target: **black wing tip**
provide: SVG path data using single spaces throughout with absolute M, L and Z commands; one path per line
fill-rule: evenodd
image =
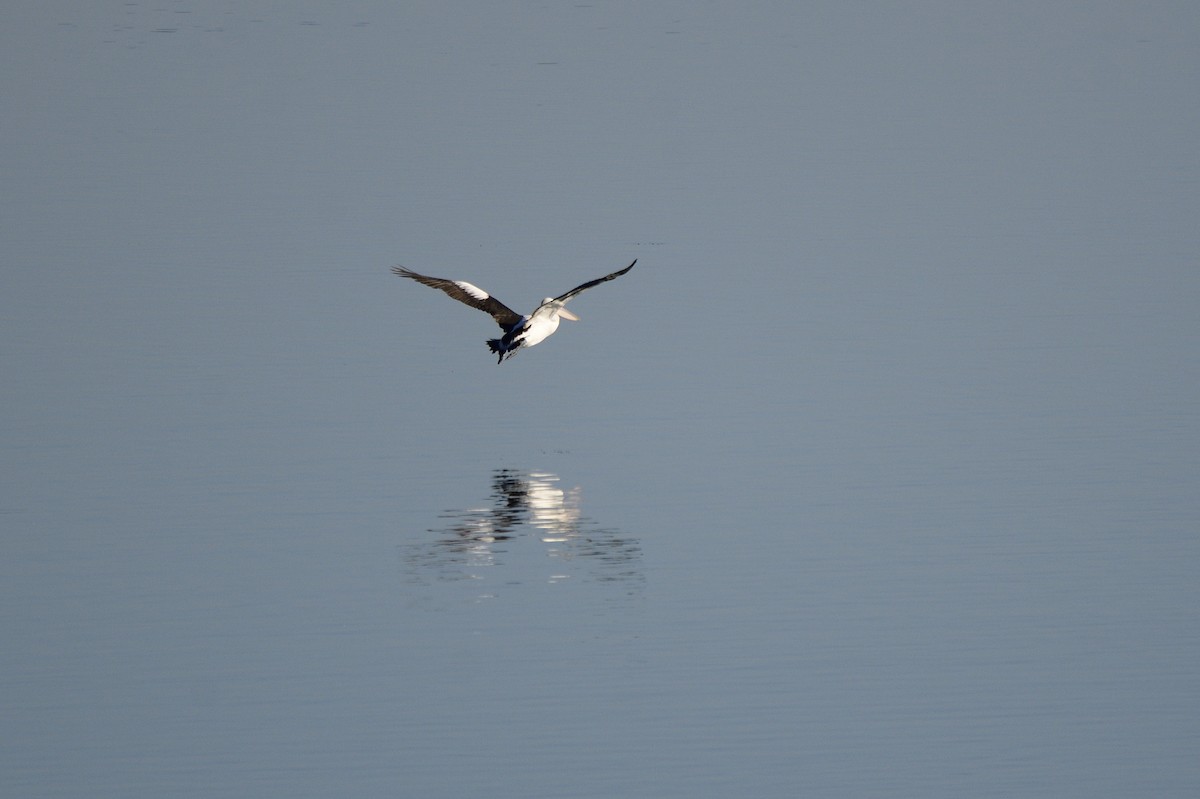
M 630 271 L 636 264 L 638 260 L 636 258 L 626 267 L 613 273 L 602 280 L 610 280 L 623 275 Z
M 416 273 L 404 267 L 398 265 L 392 267 L 391 271 L 398 276 L 404 277 L 415 278 Z

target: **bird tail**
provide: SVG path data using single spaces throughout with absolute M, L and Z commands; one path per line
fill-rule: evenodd
M 502 339 L 501 338 L 487 340 L 487 343 L 491 352 L 499 355 L 497 363 L 499 364 L 503 360 L 507 350 Z

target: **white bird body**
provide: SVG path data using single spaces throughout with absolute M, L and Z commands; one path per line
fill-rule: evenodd
M 525 318 L 523 333 L 519 335 L 523 346 L 531 347 L 543 341 L 555 332 L 558 328 L 562 318 L 578 322 L 579 317 L 566 309 L 562 303 L 558 303 L 552 298 L 546 298 L 533 314 Z
M 583 284 L 555 298 L 547 297 L 530 315 L 519 315 L 482 289 L 468 282 L 425 276 L 402 267 L 393 267 L 393 273 L 441 290 L 453 298 L 490 314 L 505 332 L 501 338 L 488 340 L 488 345 L 492 352 L 498 354 L 498 363 L 513 356 L 519 349 L 537 345 L 556 332 L 562 318 L 578 322 L 580 318 L 565 308 L 566 302 L 579 293 L 600 283 L 608 281 L 627 273 L 637 263 L 636 258 L 628 267 L 595 280 Z

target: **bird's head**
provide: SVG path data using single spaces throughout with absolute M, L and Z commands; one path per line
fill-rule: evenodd
M 557 301 L 553 298 L 545 298 L 543 301 L 543 306 L 549 306 L 554 313 L 561 318 L 573 321 L 579 321 L 579 317 L 566 309 L 565 303 Z

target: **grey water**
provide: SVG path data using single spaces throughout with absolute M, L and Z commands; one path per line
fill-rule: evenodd
M 307 796 L 686 797 L 765 796 L 1195 796 L 1200 789 L 1200 113 L 1200 11 L 1194 3 L 812 4 L 578 3 L 198 3 L 9 3 L 0 33 L 0 165 L 0 794 L 17 797 Z M 498 367 L 483 342 L 499 330 L 486 315 L 389 272 L 395 264 L 480 285 L 519 311 L 638 258 L 637 268 L 572 300 L 579 320 Z

